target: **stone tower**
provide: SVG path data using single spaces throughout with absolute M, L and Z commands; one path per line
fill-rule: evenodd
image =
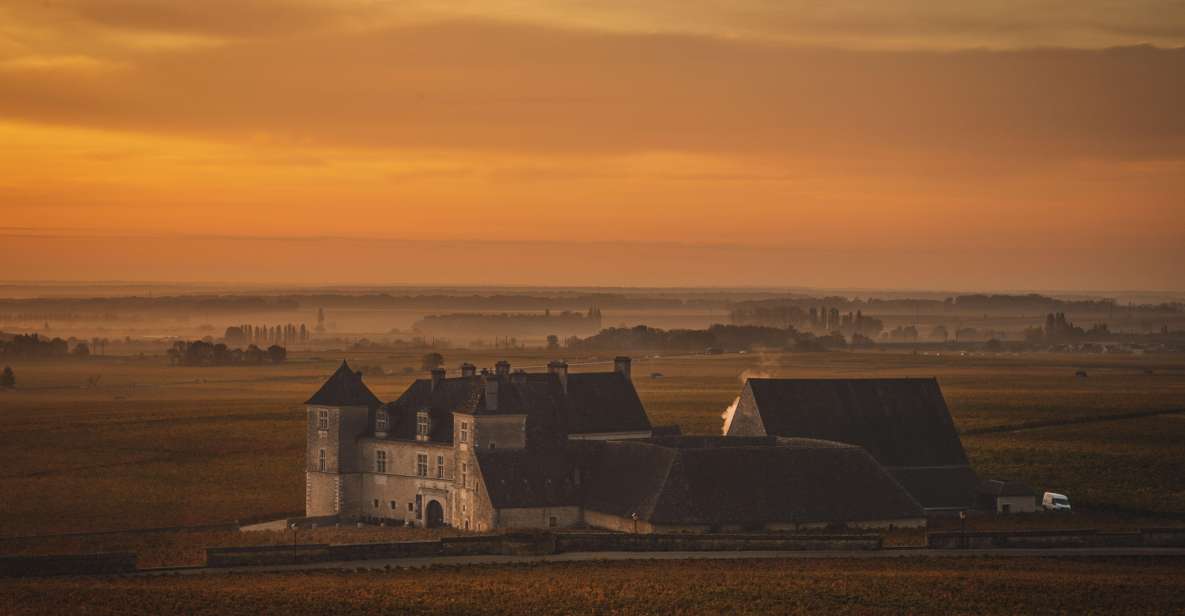
M 361 372 L 353 372 L 344 360 L 338 369 L 306 403 L 307 422 L 306 473 L 306 516 L 357 515 L 357 511 L 342 511 L 346 508 L 358 506 L 362 479 L 361 457 L 356 440 L 366 432 L 382 402 L 363 384 Z

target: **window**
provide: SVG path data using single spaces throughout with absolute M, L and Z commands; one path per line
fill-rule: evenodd
M 414 510 L 414 504 L 411 502 L 409 502 L 408 505 L 408 510 L 409 512 L 413 512 Z
M 468 442 L 469 425 L 467 421 L 462 421 L 460 425 L 460 436 L 459 438 L 460 442 L 464 443 Z
M 549 527 L 556 527 L 558 522 L 557 518 L 554 516 L 550 516 L 549 519 Z
M 422 454 L 417 454 L 416 473 L 419 477 L 428 477 L 428 458 L 427 454 L 420 453 Z
M 318 468 L 320 472 L 325 472 L 327 468 L 326 452 L 323 448 L 319 450 L 319 463 Z
M 376 450 L 375 467 L 376 472 L 381 473 L 387 473 L 387 452 L 384 450 Z
M 318 430 L 328 430 L 329 426 L 329 411 L 324 409 L 318 411 Z
M 375 428 L 376 432 L 383 433 L 387 432 L 388 422 L 388 416 L 386 411 L 381 410 L 376 413 L 376 424 Z
M 496 448 L 496 443 L 492 441 L 489 443 L 489 447 L 492 451 L 493 450 Z
M 438 455 L 436 459 L 437 466 L 436 471 L 436 479 L 445 479 L 445 463 L 444 456 Z
M 417 440 L 427 440 L 430 432 L 430 421 L 427 411 L 420 411 L 417 415 Z
M 423 510 L 422 507 L 422 495 L 417 494 L 415 497 L 415 515 L 416 519 L 422 519 Z
M 378 509 L 379 507 L 379 501 L 378 499 L 374 499 L 373 502 L 373 508 Z
M 463 489 L 468 487 L 467 482 L 467 463 L 462 463 L 461 481 Z
M 462 514 L 467 513 L 467 505 L 464 503 L 462 503 Z
M 390 500 L 389 503 L 389 507 L 391 511 L 395 511 L 397 505 L 395 500 Z

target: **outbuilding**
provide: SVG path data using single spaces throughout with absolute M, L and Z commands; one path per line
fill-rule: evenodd
M 1037 508 L 1037 494 L 1031 487 L 1021 481 L 1003 480 L 984 480 L 977 489 L 978 502 L 980 509 L 1006 514 L 1035 512 Z

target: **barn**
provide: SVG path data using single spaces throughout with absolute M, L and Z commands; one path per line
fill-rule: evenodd
M 864 379 L 821 379 L 764 378 L 747 380 L 727 425 L 727 436 L 770 436 L 829 440 L 860 446 L 879 463 L 929 512 L 963 510 L 974 506 L 979 480 L 970 465 L 936 379 L 930 378 Z

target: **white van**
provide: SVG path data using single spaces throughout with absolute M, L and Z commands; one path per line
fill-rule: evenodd
M 1070 511 L 1071 507 L 1070 502 L 1067 496 L 1063 494 L 1050 492 L 1045 492 L 1042 501 L 1042 505 L 1045 510 L 1054 511 Z

